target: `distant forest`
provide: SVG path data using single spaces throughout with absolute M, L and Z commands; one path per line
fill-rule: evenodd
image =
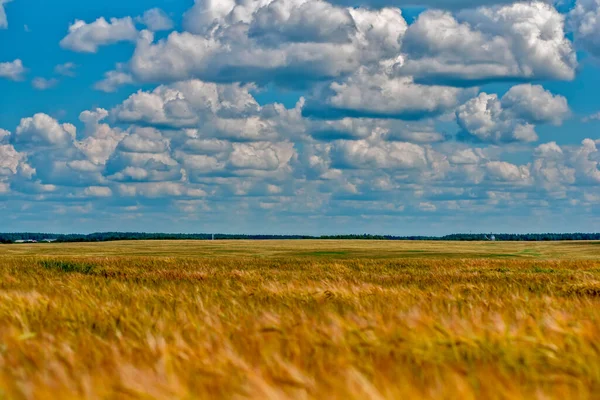
M 482 241 L 494 239 L 498 241 L 591 241 L 600 240 L 600 233 L 547 233 L 545 234 L 496 234 L 492 235 L 480 234 L 454 234 L 440 237 L 420 236 L 362 235 L 307 236 L 297 235 L 252 235 L 214 234 L 214 240 L 309 240 L 313 239 L 330 240 L 394 240 L 431 241 Z M 37 242 L 49 241 L 54 242 L 99 242 L 129 240 L 212 240 L 213 234 L 176 234 L 104 232 L 106 233 L 80 234 L 55 234 L 33 233 L 0 233 L 0 243 Z

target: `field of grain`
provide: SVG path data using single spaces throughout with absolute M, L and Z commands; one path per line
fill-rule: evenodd
M 417 399 L 599 398 L 600 389 L 600 243 L 476 243 L 331 241 L 215 242 L 127 242 L 92 244 L 0 245 L 0 399 Z

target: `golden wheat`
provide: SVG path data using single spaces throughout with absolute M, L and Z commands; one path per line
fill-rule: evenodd
M 600 389 L 600 245 L 593 243 L 437 243 L 304 241 L 300 242 L 125 242 L 119 243 L 0 246 L 0 399 L 56 399 L 153 398 L 362 399 L 429 398 L 433 399 L 598 398 Z

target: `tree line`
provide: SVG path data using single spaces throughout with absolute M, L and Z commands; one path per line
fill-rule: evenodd
M 51 241 L 56 242 L 99 242 L 133 240 L 213 240 L 243 240 L 308 240 L 312 239 L 331 240 L 397 240 L 420 241 L 481 241 L 490 240 L 493 235 L 485 234 L 455 234 L 443 236 L 408 236 L 374 235 L 365 234 L 361 235 L 331 235 L 321 236 L 299 235 L 255 235 L 221 234 L 181 234 L 125 232 L 102 232 L 89 234 L 60 234 L 38 233 L 0 233 L 0 243 L 33 242 Z M 544 233 L 542 234 L 494 234 L 495 240 L 500 241 L 594 241 L 600 240 L 600 233 Z

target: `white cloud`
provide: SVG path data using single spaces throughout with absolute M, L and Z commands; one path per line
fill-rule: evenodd
M 584 49 L 593 55 L 600 57 L 600 0 L 577 0 L 575 7 L 569 14 L 569 20 L 570 26 L 574 33 L 576 43 Z
M 457 151 L 448 158 L 453 164 L 462 165 L 475 165 L 479 163 L 486 158 L 481 149 L 473 148 L 469 148 L 465 149 L 461 149 Z
M 303 85 L 323 79 L 347 75 L 363 65 L 377 62 L 382 59 L 396 56 L 400 49 L 400 43 L 407 26 L 399 9 L 387 8 L 379 10 L 335 8 L 320 0 L 303 0 L 296 2 L 284 0 L 269 0 L 249 3 L 221 2 L 199 2 L 186 17 L 187 32 L 173 32 L 165 39 L 155 42 L 153 34 L 147 31 L 142 32 L 133 57 L 128 64 L 134 79 L 144 82 L 162 82 L 198 78 L 206 81 L 229 82 L 233 81 L 267 83 L 273 81 L 287 86 Z
M 70 77 L 74 77 L 75 75 L 75 70 L 78 66 L 72 62 L 68 62 L 66 63 L 57 65 L 54 70 L 56 74 L 57 74 Z
M 8 27 L 8 21 L 4 5 L 12 1 L 13 0 L 0 0 L 0 29 L 7 29 Z
M 518 166 L 507 162 L 493 161 L 486 164 L 486 168 L 488 173 L 493 179 L 510 182 L 521 183 L 525 184 L 530 183 L 531 176 L 530 171 L 528 166 Z
M 159 135 L 151 135 L 132 134 L 126 136 L 120 144 L 120 150 L 125 152 L 136 153 L 163 153 L 167 151 L 170 143 Z
M 430 7 L 440 9 L 449 9 L 454 10 L 468 8 L 474 8 L 483 6 L 494 5 L 510 4 L 514 3 L 514 0 L 394 0 L 393 5 L 400 7 Z M 345 6 L 363 6 L 368 5 L 374 7 L 383 7 L 389 5 L 390 0 L 331 0 L 332 4 L 337 4 Z M 555 0 L 547 0 L 546 3 L 553 3 Z
M 419 209 L 426 212 L 433 212 L 437 211 L 437 209 L 436 205 L 430 202 L 422 202 L 420 203 L 419 204 Z
M 152 128 L 132 128 L 124 137 L 106 163 L 105 174 L 112 180 L 124 182 L 143 182 L 177 181 L 182 178 L 181 167 L 171 154 L 170 141 L 162 135 L 160 131 Z
M 189 187 L 177 182 L 157 182 L 153 183 L 145 183 L 125 184 L 119 185 L 118 189 L 121 195 L 133 197 L 137 196 L 153 198 L 168 197 L 180 197 L 184 196 L 189 197 L 202 197 L 206 196 L 206 192 L 200 188 L 194 187 Z
M 561 125 L 564 119 L 569 116 L 570 110 L 566 98 L 559 95 L 554 95 L 539 85 L 526 84 L 514 86 L 502 97 L 502 107 L 516 117 L 527 121 L 531 123 L 548 123 L 556 125 Z
M 308 119 L 306 121 L 308 133 L 317 140 L 330 141 L 341 139 L 356 139 L 379 138 L 391 141 L 402 141 L 416 143 L 429 143 L 440 142 L 444 140 L 444 135 L 437 132 L 432 120 L 420 121 L 416 122 L 391 119 L 353 118 L 346 117 L 338 120 Z
M 351 42 L 355 29 L 355 22 L 349 9 L 336 7 L 324 1 L 300 1 L 294 2 L 274 1 L 267 6 L 259 8 L 252 17 L 249 28 L 249 36 L 262 42 L 276 45 L 283 42 L 347 43 Z
M 21 161 L 25 158 L 24 155 L 16 151 L 12 145 L 0 145 L 0 176 L 17 173 L 17 169 Z
M 17 150 L 26 156 L 27 164 L 23 166 L 23 171 L 20 185 L 28 186 L 25 181 L 33 180 L 43 185 L 68 186 L 98 186 L 104 179 L 102 175 L 103 166 L 102 161 L 102 151 L 107 151 L 89 141 L 98 139 L 90 136 L 79 142 L 76 137 L 76 128 L 72 124 L 66 123 L 61 124 L 55 119 L 41 112 L 32 117 L 22 119 L 14 134 L 11 138 L 11 142 Z M 90 125 L 86 124 L 85 134 L 89 134 Z M 102 130 L 98 123 L 98 131 Z
M 89 24 L 80 20 L 76 20 L 69 28 L 69 33 L 61 40 L 60 44 L 63 48 L 78 52 L 97 53 L 98 47 L 125 41 L 135 41 L 138 35 L 133 20 L 129 17 L 119 19 L 113 18 L 108 21 L 102 17 Z
M 113 193 L 112 194 L 112 190 L 108 187 L 96 186 L 91 186 L 93 187 L 89 187 L 85 188 L 83 192 L 84 196 L 89 197 L 111 197 Z
M 37 77 L 32 81 L 32 85 L 35 89 L 40 90 L 46 90 L 50 89 L 54 87 L 59 83 L 58 79 L 54 78 L 46 79 L 47 78 Z
M 75 138 L 76 128 L 70 124 L 60 124 L 54 118 L 42 113 L 38 113 L 32 117 L 22 119 L 16 130 L 14 137 L 14 143 L 20 147 L 63 147 L 68 146 Z
M 457 110 L 457 119 L 459 124 L 466 132 L 482 141 L 497 142 L 509 142 L 514 141 L 531 142 L 538 139 L 534 126 L 526 122 L 514 120 L 511 116 L 507 116 L 502 107 L 497 95 L 482 93 L 479 96 L 469 101 Z
M 208 83 L 197 80 L 191 80 L 160 86 L 151 92 L 139 91 L 131 96 L 111 111 L 115 119 L 123 123 L 134 123 L 164 128 L 197 128 L 195 135 L 199 137 L 249 141 L 273 140 L 282 135 L 302 127 L 299 108 L 289 110 L 280 105 L 271 105 L 265 108 L 261 107 L 249 91 L 254 87 L 235 84 L 227 85 Z
M 535 149 L 534 153 L 536 157 L 540 158 L 551 159 L 562 158 L 564 153 L 560 146 L 555 142 L 545 143 L 540 145 Z
M 17 59 L 12 62 L 8 62 L 0 63 L 0 78 L 6 78 L 11 80 L 18 81 L 22 80 L 24 75 L 26 71 L 21 60 Z
M 11 132 L 0 128 L 0 144 L 4 143 L 5 142 L 10 138 L 11 134 Z
M 133 77 L 128 73 L 117 70 L 115 71 L 110 71 L 106 72 L 103 81 L 97 82 L 94 86 L 95 89 L 108 93 L 112 93 L 117 91 L 119 87 L 125 85 L 134 83 Z
M 364 140 L 358 141 L 335 141 L 331 149 L 331 155 L 334 167 L 342 168 L 373 169 L 381 168 L 384 169 L 424 169 L 428 164 L 425 148 L 419 145 L 403 142 L 378 142 L 374 143 Z
M 568 166 L 563 149 L 555 142 L 543 143 L 535 149 L 534 153 L 535 159 L 532 168 L 532 173 L 535 177 L 539 185 L 549 192 L 564 192 L 566 188 L 576 182 L 576 172 L 575 168 Z
M 553 6 L 540 2 L 514 4 L 498 7 L 484 7 L 460 12 L 455 16 L 449 13 L 435 10 L 427 11 L 420 15 L 415 23 L 411 25 L 405 35 L 403 49 L 407 56 L 406 62 L 398 67 L 398 73 L 415 77 L 416 81 L 459 84 L 475 84 L 497 80 L 530 80 L 549 79 L 570 80 L 574 78 L 577 64 L 576 55 L 569 40 L 565 37 L 564 26 L 564 17 Z
M 162 10 L 158 8 L 154 8 L 147 11 L 141 16 L 136 18 L 136 21 L 145 25 L 151 31 L 157 32 L 158 31 L 171 30 L 173 27 L 173 22 L 166 13 Z
M 600 120 L 600 112 L 597 112 L 590 115 L 583 118 L 582 117 L 582 122 L 589 123 L 587 122 L 598 121 Z
M 374 72 L 368 68 L 364 67 L 346 79 L 340 82 L 333 82 L 315 97 L 309 100 L 305 114 L 325 117 L 353 116 L 364 117 L 417 119 L 450 111 L 459 104 L 460 99 L 467 93 L 464 89 L 445 86 L 431 86 L 415 84 L 411 77 L 394 77 L 389 75 L 385 69 L 381 68 Z
M 283 167 L 287 166 L 294 154 L 294 144 L 285 142 L 279 143 L 257 142 L 252 144 L 242 143 L 234 143 L 232 152 L 228 160 L 230 165 L 235 169 L 258 170 L 273 171 Z
M 584 139 L 581 147 L 574 150 L 571 156 L 571 161 L 576 169 L 579 176 L 584 182 L 586 181 L 592 183 L 600 183 L 600 173 L 599 166 L 600 154 L 597 147 L 598 142 L 591 139 Z
M 538 139 L 534 123 L 552 123 L 558 126 L 570 113 L 566 99 L 561 96 L 555 96 L 541 87 L 527 84 L 512 87 L 500 100 L 496 94 L 482 93 L 458 108 L 456 113 L 458 122 L 465 132 L 482 141 L 491 142 L 532 142 Z
M 79 120 L 84 123 L 85 127 L 83 134 L 84 138 L 74 144 L 81 152 L 85 154 L 87 158 L 92 165 L 104 165 L 110 156 L 112 155 L 120 141 L 123 139 L 124 135 L 119 129 L 113 128 L 106 124 L 101 122 L 109 116 L 108 111 L 99 108 L 92 111 L 85 111 L 80 114 Z
M 113 115 L 122 122 L 178 127 L 194 127 L 201 123 L 206 124 L 208 118 L 217 114 L 229 117 L 245 117 L 257 115 L 260 107 L 256 101 L 249 92 L 249 88 L 237 84 L 231 85 L 219 85 L 212 83 L 207 83 L 197 80 L 180 82 L 166 86 L 160 86 L 151 92 L 139 91 L 132 95 L 121 104 L 112 110 Z

